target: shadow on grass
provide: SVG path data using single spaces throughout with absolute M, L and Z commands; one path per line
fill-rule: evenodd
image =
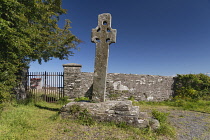
M 39 107 L 38 108 L 52 111 L 60 111 L 60 108 L 54 108 L 43 106 L 36 104 L 35 103 L 35 107 Z

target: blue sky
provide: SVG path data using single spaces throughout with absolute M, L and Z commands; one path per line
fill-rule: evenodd
M 97 26 L 98 20 L 98 15 L 104 13 L 111 13 L 112 17 L 112 28 L 117 30 L 117 42 L 110 45 L 109 58 L 108 73 L 114 73 L 141 74 L 169 76 L 177 74 L 183 74 L 210 73 L 210 0 L 131 0 L 127 1 L 121 0 L 63 0 L 63 8 L 68 10 L 68 14 L 62 15 L 59 22 L 59 26 L 62 27 L 65 19 L 71 19 L 72 33 L 82 40 L 84 42 L 79 45 L 80 51 L 74 51 L 75 55 L 67 60 L 62 60 L 54 59 L 46 63 L 43 62 L 41 66 L 37 62 L 31 63 L 30 71 L 50 71 L 52 72 L 63 71 L 62 64 L 71 63 L 77 63 L 82 65 L 82 72 L 94 72 L 95 43 L 91 43 L 91 30 Z

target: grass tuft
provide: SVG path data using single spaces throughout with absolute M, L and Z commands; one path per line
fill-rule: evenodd
M 85 101 L 89 101 L 91 100 L 87 97 L 79 97 L 74 99 L 75 102 Z
M 176 133 L 174 127 L 173 127 L 169 124 L 167 120 L 168 116 L 170 113 L 166 113 L 155 110 L 152 111 L 152 116 L 160 122 L 160 128 L 159 128 L 156 130 L 154 131 L 159 135 L 166 135 L 171 137 L 175 137 L 176 135 Z

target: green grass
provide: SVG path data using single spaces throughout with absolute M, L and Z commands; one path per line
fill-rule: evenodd
M 44 90 L 30 90 L 29 92 L 31 97 L 37 102 L 42 101 L 55 102 L 60 100 L 61 102 L 61 99 L 68 99 L 66 98 L 68 97 L 64 97 L 60 98 L 62 97 L 59 96 L 59 92 L 55 91 L 53 91 L 47 90 L 45 94 Z
M 122 123 L 123 124 L 105 123 L 92 123 L 87 125 L 87 123 L 81 123 L 81 119 L 87 118 L 84 114 L 80 114 L 85 118 L 80 118 L 80 121 L 76 121 L 75 119 L 61 119 L 58 113 L 63 104 L 56 103 L 36 102 L 21 102 L 22 104 L 18 103 L 8 104 L 1 104 L 0 111 L 0 140 L 21 140 L 25 139 L 30 140 L 40 139 L 44 140 L 55 139 L 87 139 L 87 140 L 95 138 L 108 140 L 111 139 L 124 139 L 128 140 L 143 139 L 174 139 L 175 132 L 174 128 L 169 125 L 167 121 L 167 113 L 159 112 L 162 110 L 167 110 L 176 109 L 197 111 L 210 113 L 210 101 L 204 101 L 200 100 L 196 101 L 187 101 L 178 99 L 180 100 L 160 102 L 133 102 L 134 105 L 140 106 L 140 110 L 143 111 L 149 112 L 151 116 L 152 116 L 160 121 L 161 127 L 153 132 L 150 128 L 141 129 L 135 128 Z M 63 103 L 67 100 L 63 99 L 61 103 Z M 156 109 L 155 111 L 152 109 Z
M 9 107 L 5 110 L 2 112 L 0 122 L 0 139 L 10 140 L 15 139 L 15 140 L 32 139 L 40 139 L 40 136 L 46 139 L 50 138 L 54 135 L 53 130 L 55 126 L 56 121 L 49 118 L 52 116 L 56 115 L 57 112 L 52 111 L 48 110 L 39 109 L 39 108 L 32 106 L 18 105 L 20 106 L 14 107 Z
M 143 101 L 137 102 L 133 102 L 134 105 L 138 105 L 145 108 L 154 108 L 158 107 L 162 108 L 160 107 L 169 108 L 175 108 L 184 110 L 195 111 L 199 112 L 210 113 L 210 101 L 200 100 L 186 100 L 178 99 L 176 100 L 169 101 L 157 102 L 147 102 Z
M 63 106 L 60 104 L 41 102 L 36 102 L 36 105 L 32 104 L 24 105 L 20 104 L 8 105 L 5 106 L 0 116 L 0 140 L 21 140 L 25 139 L 30 140 L 40 139 L 44 140 L 55 139 L 85 139 L 89 140 L 94 138 L 107 140 L 112 139 L 124 139 L 128 140 L 143 139 L 161 139 L 166 138 L 170 139 L 170 135 L 165 134 L 161 135 L 157 132 L 154 132 L 147 128 L 143 129 L 134 128 L 130 126 L 123 124 L 118 124 L 118 125 L 111 123 L 93 123 L 91 126 L 83 125 L 79 122 L 72 119 L 61 119 L 57 111 Z

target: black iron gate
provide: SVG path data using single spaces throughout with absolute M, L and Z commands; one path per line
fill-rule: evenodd
M 27 77 L 28 81 L 27 84 L 27 88 L 26 88 L 28 92 L 29 93 L 34 97 L 35 101 L 42 100 L 49 102 L 55 102 L 59 100 L 60 98 L 64 97 L 64 85 L 63 87 L 64 81 L 63 83 L 64 76 L 63 72 L 48 72 L 44 71 L 46 72 L 28 72 Z

